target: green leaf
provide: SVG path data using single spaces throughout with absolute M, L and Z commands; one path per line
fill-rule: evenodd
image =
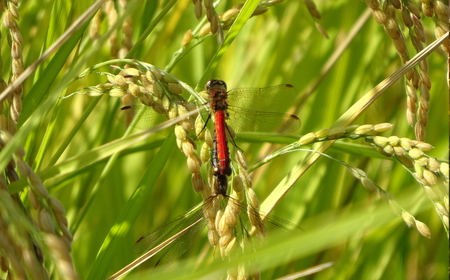
M 203 88 L 206 83 L 210 78 L 212 73 L 215 69 L 223 55 L 237 36 L 248 20 L 259 3 L 259 0 L 248 0 L 243 7 L 237 17 L 235 21 L 231 27 L 223 43 L 216 52 L 199 81 L 195 89 L 199 91 Z
M 139 184 L 136 188 L 133 194 L 127 202 L 120 215 L 113 226 L 110 230 L 108 235 L 105 239 L 87 279 L 105 279 L 112 262 L 117 254 L 121 244 L 123 244 L 126 233 L 135 222 L 153 187 L 159 175 L 163 169 L 170 154 L 174 146 L 173 138 L 168 137 L 144 174 Z

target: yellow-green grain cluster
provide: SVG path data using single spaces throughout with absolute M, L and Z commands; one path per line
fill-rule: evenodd
M 343 138 L 347 138 L 354 139 L 362 137 L 366 135 L 371 135 L 375 134 L 389 130 L 393 125 L 389 123 L 381 123 L 373 125 L 372 124 L 358 125 L 353 125 L 346 127 L 339 127 L 322 129 L 316 132 L 312 132 L 308 133 L 301 137 L 297 143 L 300 146 L 309 144 L 320 141 L 334 140 Z
M 370 192 L 378 193 L 383 200 L 390 205 L 394 213 L 402 218 L 408 227 L 418 229 L 419 233 L 428 238 L 431 238 L 431 234 L 429 229 L 426 224 L 418 220 L 410 213 L 402 207 L 400 205 L 397 201 L 394 195 L 383 189 L 370 179 L 364 171 L 358 168 L 352 167 L 350 170 L 352 174 L 356 178 L 361 181 L 362 185 Z
M 8 5 L 4 0 L 2 0 L 0 4 L 0 9 L 3 14 L 3 24 L 9 31 L 11 40 L 7 40 L 10 42 L 12 63 L 11 82 L 15 81 L 22 73 L 24 67 L 21 47 L 22 45 L 22 36 L 17 23 L 16 20 L 19 20 L 18 1 L 8 1 Z M 19 117 L 22 110 L 22 85 L 20 85 L 15 88 L 11 97 L 10 115 L 13 122 L 10 122 L 9 131 L 14 134 L 16 130 L 16 124 L 19 120 Z
M 233 24 L 237 16 L 244 5 L 243 3 L 239 3 L 234 6 L 230 9 L 222 13 L 217 16 L 214 11 L 214 17 L 210 11 L 209 13 L 212 15 L 208 15 L 208 7 L 206 9 L 209 22 L 203 25 L 200 30 L 198 36 L 205 36 L 211 34 L 218 34 L 218 38 L 219 42 L 223 42 L 223 30 L 229 30 Z M 274 0 L 270 1 L 261 1 L 258 6 L 252 14 L 252 17 L 260 15 L 268 11 L 268 7 L 270 7 L 283 1 L 279 0 Z M 196 16 L 197 14 L 197 5 L 201 5 L 201 0 L 194 0 L 196 7 Z M 188 45 L 185 43 L 191 41 L 186 39 L 182 41 L 184 42 L 183 46 Z M 206 2 L 211 1 L 213 0 L 204 0 L 206 7 Z M 214 22 L 209 19 L 211 18 Z M 201 16 L 201 12 L 199 17 Z
M 373 16 L 377 23 L 383 25 L 386 32 L 391 39 L 403 63 L 405 63 L 410 59 L 410 55 L 406 45 L 405 36 L 399 24 L 399 19 L 408 29 L 411 42 L 416 52 L 420 52 L 423 48 L 423 44 L 426 43 L 425 31 L 421 22 L 421 16 L 418 8 L 411 1 L 383 1 L 381 6 L 379 0 L 366 0 L 367 5 L 372 9 Z M 431 85 L 431 81 L 428 75 L 428 63 L 425 57 L 419 64 L 418 68 L 411 69 L 406 75 L 407 85 L 406 84 L 407 102 L 407 120 L 409 124 L 415 128 L 416 139 L 423 141 L 426 136 L 426 132 L 425 128 L 428 123 L 428 115 Z M 447 8 L 447 32 L 448 30 L 448 6 Z M 401 15 L 400 19 L 397 16 L 397 9 Z M 416 91 L 421 94 L 418 99 Z M 439 1 L 433 1 L 439 3 L 446 6 Z
M 315 21 L 316 26 L 319 31 L 324 37 L 328 39 L 329 37 L 325 29 L 319 22 L 319 21 L 322 17 L 321 14 L 317 8 L 315 2 L 312 0 L 303 0 L 304 3 L 311 15 Z
M 396 136 L 386 137 L 376 136 L 372 138 L 367 137 L 366 140 L 373 144 L 380 153 L 389 157 L 396 156 L 400 163 L 410 170 L 416 179 L 423 187 L 429 198 L 433 201 L 437 213 L 442 221 L 445 228 L 448 234 L 449 223 L 448 206 L 449 193 L 448 189 L 449 181 L 449 166 L 447 162 L 443 162 L 433 157 L 429 156 L 425 153 L 433 149 L 432 145 L 421 141 L 404 138 L 400 138 Z
M 0 243 L 3 253 L 1 259 L 2 264 L 1 268 L 9 277 L 13 275 L 18 279 L 26 279 L 31 276 L 36 279 L 45 279 L 49 277 L 43 263 L 46 258 L 51 259 L 57 272 L 65 279 L 78 279 L 73 264 L 71 254 L 73 238 L 68 228 L 68 221 L 65 215 L 65 208 L 58 199 L 51 197 L 39 177 L 23 159 L 25 152 L 20 146 L 15 153 L 16 160 L 11 160 L 6 171 L 6 179 L 3 173 L 0 177 L 0 204 L 2 215 L 0 219 Z M 29 203 L 36 212 L 36 221 L 29 211 L 24 207 L 18 194 L 9 195 L 8 188 L 9 184 L 19 180 L 19 176 L 16 172 L 16 166 L 23 177 L 27 178 L 31 188 L 28 192 Z M 12 138 L 8 132 L 0 131 L 0 145 L 2 150 Z
M 449 6 L 440 0 L 422 0 L 422 6 L 421 4 L 422 11 L 425 16 L 433 18 L 435 21 L 435 36 L 437 40 L 439 38 L 449 31 Z M 445 52 L 449 53 L 449 40 L 443 41 L 442 47 Z
M 213 0 L 199 0 L 193 0 L 193 4 L 195 5 L 195 15 L 199 20 L 202 16 L 203 10 L 203 6 L 204 5 L 208 22 L 206 25 L 208 25 L 209 29 L 209 30 L 212 34 L 216 34 L 217 32 L 217 36 L 219 44 L 222 44 L 224 38 L 222 25 L 221 26 L 219 17 L 216 12 L 213 5 Z

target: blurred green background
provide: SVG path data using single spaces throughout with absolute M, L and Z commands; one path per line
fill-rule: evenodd
M 364 171 L 373 181 L 396 196 L 402 206 L 430 228 L 431 240 L 408 228 L 400 217 L 396 217 L 392 211 L 381 212 L 386 205 L 378 196 L 369 193 L 343 166 L 332 160 L 321 158 L 296 183 L 275 208 L 273 214 L 299 225 L 305 235 L 317 233 L 313 248 L 296 242 L 291 246 L 302 255 L 262 271 L 262 279 L 273 279 L 326 262 L 334 262 L 334 266 L 311 277 L 315 279 L 448 279 L 448 238 L 431 202 L 415 179 L 395 160 L 381 158 L 363 150 L 346 151 L 345 143 L 369 146 L 363 140 L 339 141 L 326 153 Z M 270 8 L 267 13 L 250 19 L 224 54 L 210 78 L 218 78 L 226 81 L 230 89 L 242 87 L 261 87 L 285 83 L 294 85 L 301 99 L 305 91 L 319 76 L 321 70 L 368 7 L 363 1 L 314 1 L 322 15 L 320 22 L 330 36 L 328 40 L 317 30 L 313 19 L 302 1 L 285 1 Z M 106 178 L 98 184 L 95 198 L 92 194 L 107 160 L 44 181 L 51 194 L 60 199 L 66 208 L 70 225 L 79 221 L 79 227 L 74 235 L 73 254 L 74 263 L 81 279 L 86 279 L 96 263 L 96 257 L 108 233 L 151 162 L 159 160 L 157 153 L 164 136 L 152 135 L 121 154 Z M 329 127 L 356 101 L 402 65 L 391 40 L 371 15 L 333 67 L 294 113 L 302 119 L 302 127 L 289 142 L 294 142 L 301 135 Z M 29 163 L 39 170 L 45 170 L 53 165 L 50 160 L 90 104 L 100 98 L 98 104 L 71 140 L 58 162 L 74 157 L 121 137 L 125 130 L 124 125 L 114 119 L 121 100 L 109 96 L 95 97 L 76 95 L 67 99 L 59 99 L 48 114 L 32 115 L 40 121 L 23 143 Z M 202 201 L 201 196 L 193 191 L 185 155 L 176 147 L 174 139 L 170 155 L 135 223 L 130 224 L 110 263 L 103 263 L 110 275 L 137 257 L 132 250 L 133 243 L 145 233 L 184 213 Z M 83 0 L 72 3 L 49 1 L 26 1 L 20 7 L 21 19 L 18 23 L 23 37 L 24 65 L 32 63 L 92 2 Z M 134 58 L 164 69 L 179 48 L 184 33 L 198 24 L 191 1 L 183 0 L 176 3 L 138 48 Z M 427 154 L 448 162 L 448 89 L 446 81 L 446 54 L 439 48 L 427 58 L 432 86 L 426 141 L 436 148 Z M 407 124 L 405 80 L 401 79 L 387 90 L 355 123 L 362 124 L 393 123 L 393 128 L 381 135 L 414 138 L 414 130 Z M 174 66 L 171 74 L 194 88 L 219 46 L 215 36 L 209 36 Z M 254 188 L 261 203 L 306 153 L 299 152 L 281 156 L 253 174 Z M 54 89 L 75 63 L 81 61 L 83 69 L 111 59 L 110 42 L 95 50 L 86 29 L 81 42 L 64 62 L 64 66 L 51 84 Z M 129 7 L 137 7 L 125 15 L 132 18 L 133 44 L 169 1 L 130 1 Z M 181 259 L 203 261 L 197 266 L 204 269 L 211 260 L 220 258 L 218 251 L 214 254 L 208 243 L 205 231 Z M 68 95 L 80 88 L 107 82 L 106 77 L 94 73 L 69 85 L 63 93 L 41 90 L 40 94 Z M 237 143 L 244 151 L 249 165 L 257 164 L 264 144 L 255 139 L 243 142 L 238 139 Z M 28 94 L 38 78 L 45 79 L 48 73 L 41 71 L 53 65 L 45 63 L 34 78 L 26 80 L 23 93 Z M 433 19 L 422 17 L 428 42 L 435 41 Z M 142 265 L 135 274 L 151 278 L 154 261 Z M 223 0 L 216 9 L 219 14 L 226 11 L 239 2 Z M 45 148 L 42 143 L 49 124 L 54 125 Z M 8 65 L 9 48 L 2 47 L 3 64 Z M 359 229 L 358 214 L 367 218 L 368 224 Z M 103 13 L 100 36 L 109 28 Z M 78 215 L 88 201 L 92 203 L 81 220 Z M 406 39 L 411 56 L 416 55 L 407 35 Z M 120 25 L 117 31 L 119 46 L 123 35 Z M 337 233 L 333 227 L 338 225 L 343 232 Z M 109 66 L 100 71 L 114 72 Z M 30 109 L 24 99 L 24 111 Z M 369 217 L 377 217 L 372 225 Z M 89 51 L 94 51 L 95 55 L 88 57 Z M 350 221 L 347 228 L 343 221 Z

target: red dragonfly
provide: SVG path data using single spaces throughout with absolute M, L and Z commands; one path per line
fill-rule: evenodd
M 215 118 L 215 127 L 214 146 L 212 154 L 212 163 L 216 181 L 214 188 L 216 192 L 225 195 L 228 183 L 226 178 L 232 174 L 229 155 L 228 142 L 226 136 L 227 131 L 231 134 L 228 127 L 227 122 L 237 131 L 245 131 L 269 132 L 277 129 L 289 132 L 297 130 L 301 123 L 299 118 L 294 115 L 270 112 L 270 113 L 259 112 L 248 109 L 233 107 L 229 108 L 228 101 L 233 100 L 233 96 L 239 97 L 241 101 L 246 99 L 247 96 L 258 96 L 265 99 L 263 101 L 270 103 L 269 97 L 275 97 L 282 93 L 282 97 L 290 99 L 295 98 L 295 88 L 291 85 L 282 85 L 260 89 L 243 89 L 227 92 L 227 87 L 225 81 L 213 79 L 208 81 L 206 85 L 206 90 L 208 94 L 211 111 Z M 253 105 L 259 101 L 254 99 L 249 103 Z M 205 126 L 211 117 L 211 113 L 207 118 Z M 237 147 L 232 138 L 233 145 Z M 247 118 L 251 116 L 255 118 Z
M 206 124 L 213 114 L 215 125 L 217 143 L 219 166 L 216 174 L 231 175 L 230 161 L 226 137 L 226 132 L 230 127 L 236 132 L 255 133 L 270 133 L 274 132 L 283 133 L 290 133 L 299 129 L 301 122 L 297 116 L 290 114 L 280 113 L 287 110 L 296 98 L 296 90 L 291 84 L 285 84 L 262 88 L 244 88 L 227 91 L 227 87 L 225 81 L 214 79 L 207 82 L 206 87 L 206 91 L 209 99 L 208 101 L 211 111 L 207 118 Z M 155 123 L 155 119 L 161 119 L 165 117 L 159 114 L 147 106 L 126 106 L 121 109 L 119 118 L 124 120 L 128 109 L 134 108 L 134 115 L 140 115 L 140 119 L 132 125 L 135 127 L 141 129 L 149 128 L 152 123 Z

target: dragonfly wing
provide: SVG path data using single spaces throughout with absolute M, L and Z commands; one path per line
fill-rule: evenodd
M 268 133 L 272 132 L 281 133 L 291 133 L 299 129 L 301 125 L 300 119 L 296 115 L 271 112 L 266 112 L 258 111 L 237 107 L 230 107 L 228 111 L 229 115 L 229 119 L 226 123 L 230 126 L 237 132 L 262 133 Z
M 249 109 L 255 109 L 260 111 L 281 112 L 286 112 L 293 103 L 297 95 L 296 89 L 292 85 L 286 84 L 262 88 L 245 88 L 230 90 L 227 95 L 230 106 L 231 105 Z
M 165 115 L 155 112 L 152 107 L 147 106 L 143 105 L 128 105 L 130 106 L 125 106 L 119 109 L 118 113 L 116 115 L 116 119 L 120 122 L 128 126 L 142 130 L 144 129 L 148 129 L 161 123 L 168 120 L 168 119 Z M 158 132 L 163 135 L 168 136 L 173 128 L 170 127 Z
M 201 207 L 197 206 L 184 215 L 180 216 L 166 224 L 151 231 L 140 238 L 135 244 L 133 248 L 134 252 L 141 254 L 153 248 L 161 243 L 171 236 L 172 236 L 201 219 L 203 214 Z M 185 232 L 170 245 L 168 250 L 162 258 L 165 258 L 165 255 L 170 255 L 174 258 L 184 253 L 192 243 L 185 241 L 204 228 L 206 221 L 201 221 Z M 182 244 L 186 245 L 183 249 Z

